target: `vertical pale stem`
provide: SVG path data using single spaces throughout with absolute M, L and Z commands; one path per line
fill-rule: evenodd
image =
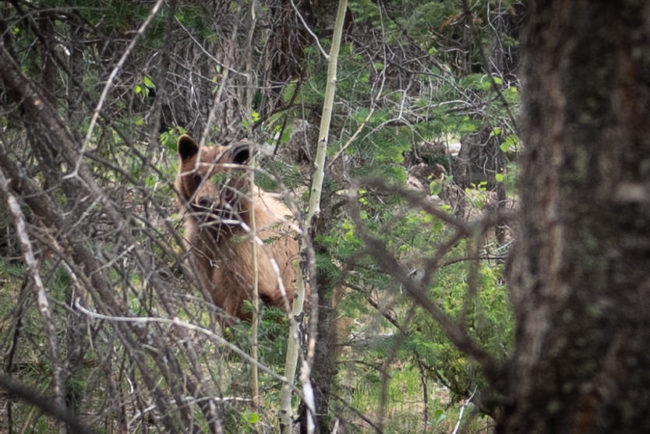
M 258 338 L 259 316 L 259 302 L 258 289 L 259 283 L 258 268 L 257 245 L 256 240 L 257 236 L 256 227 L 255 204 L 255 166 L 256 162 L 255 153 L 253 152 L 250 159 L 250 173 L 249 177 L 250 181 L 250 222 L 252 250 L 253 282 L 253 293 L 252 295 L 253 309 L 251 329 L 251 356 L 254 361 L 252 368 L 252 374 L 251 378 L 254 404 L 259 409 L 259 400 L 258 361 Z
M 314 174 L 310 194 L 310 199 L 306 222 L 308 234 L 311 227 L 313 217 L 320 213 L 320 203 L 321 193 L 324 176 L 325 162 L 329 132 L 333 108 L 336 85 L 336 75 L 339 49 L 342 37 L 343 24 L 347 7 L 347 0 L 339 0 L 338 7 L 328 65 L 327 81 L 324 99 L 321 121 L 319 131 L 317 151 L 314 166 Z
M 65 409 L 64 390 L 64 385 L 62 381 L 63 371 L 56 335 L 56 329 L 54 324 L 46 290 L 39 271 L 39 265 L 27 232 L 26 221 L 20 205 L 9 189 L 9 182 L 2 171 L 0 171 L 0 188 L 7 200 L 8 209 L 13 217 L 17 237 L 21 246 L 27 270 L 31 274 L 36 295 L 38 309 L 42 319 L 45 335 L 52 360 L 54 402 L 61 409 Z M 59 432 L 66 433 L 66 428 L 62 426 Z
M 259 281 L 257 248 L 256 237 L 257 239 L 256 224 L 255 201 L 255 169 L 256 163 L 255 152 L 251 152 L 249 166 L 250 222 L 252 250 L 253 281 L 252 296 L 253 309 L 251 323 L 251 356 L 254 361 L 252 366 L 251 381 L 251 386 L 254 404 L 257 410 L 260 405 L 259 399 L 258 358 L 259 299 L 258 293 Z M 252 102 L 255 84 L 252 58 L 253 44 L 253 39 L 256 21 L 256 1 L 254 0 L 250 3 L 250 29 L 247 42 L 246 81 L 247 79 L 246 94 L 246 103 L 248 127 L 249 134 L 252 130 L 252 124 L 253 120 L 252 111 Z
M 320 213 L 320 204 L 325 165 L 328 137 L 332 114 L 336 87 L 336 76 L 338 55 L 341 43 L 343 26 L 347 4 L 347 0 L 339 0 L 328 64 L 328 72 L 316 156 L 308 210 L 305 223 L 306 231 L 306 238 L 310 236 L 313 219 Z M 285 374 L 290 384 L 284 384 L 280 396 L 280 426 L 283 434 L 291 432 L 291 421 L 292 417 L 291 394 L 299 353 L 300 341 L 298 334 L 297 325 L 293 325 L 289 337 L 285 370 Z M 317 317 L 317 303 L 312 303 L 310 336 L 307 359 L 302 365 L 301 374 L 301 379 L 303 386 L 303 398 L 308 409 L 308 421 L 307 432 L 313 433 L 315 429 L 314 415 L 316 411 L 314 401 L 313 391 L 310 380 L 310 368 L 314 353 L 315 346 Z M 292 314 L 298 316 L 302 312 L 305 288 L 301 275 L 296 290 L 296 298 Z M 316 290 L 312 287 L 312 294 L 317 294 Z
M 288 343 L 285 361 L 285 375 L 289 382 L 282 385 L 280 396 L 280 426 L 282 434 L 291 433 L 292 408 L 291 393 L 296 371 L 300 346 L 299 321 L 291 321 Z M 294 318 L 299 317 L 302 312 L 305 298 L 305 290 L 304 281 L 300 265 L 297 260 L 293 265 L 296 272 L 296 285 L 295 292 L 296 296 L 294 300 L 291 314 Z

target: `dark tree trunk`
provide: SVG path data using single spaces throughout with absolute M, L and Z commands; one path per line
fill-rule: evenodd
M 523 137 L 526 150 L 522 158 L 520 234 L 511 276 L 518 327 L 514 353 L 509 370 L 507 397 L 511 399 L 498 421 L 498 432 L 545 433 L 650 432 L 650 302 L 650 4 L 645 0 L 625 0 L 614 2 L 532 0 L 523 47 Z
M 338 353 L 337 348 L 336 319 L 336 308 L 332 307 L 333 292 L 327 284 L 332 282 L 325 282 L 323 278 L 319 283 L 319 300 L 323 300 L 319 306 L 319 313 L 318 332 L 319 342 L 316 347 L 312 372 L 312 384 L 314 388 L 316 412 L 316 433 L 331 433 L 331 415 L 329 409 L 330 397 L 335 377 L 338 371 L 336 362 Z M 307 433 L 307 409 L 303 402 L 299 409 L 300 433 Z
M 317 340 L 312 368 L 312 385 L 314 389 L 316 413 L 316 433 L 329 433 L 331 429 L 331 415 L 329 410 L 331 393 L 338 370 L 337 359 L 339 352 L 337 346 L 338 339 L 337 332 L 337 306 L 340 299 L 340 294 L 336 294 L 334 278 L 326 269 L 317 269 L 316 284 L 319 303 L 318 309 Z M 325 181 L 322 188 L 321 203 L 321 213 L 314 225 L 314 234 L 325 234 L 331 230 L 332 215 L 331 196 L 331 186 L 329 182 Z M 307 433 L 307 408 L 302 402 L 299 410 L 300 432 Z M 317 241 L 313 241 L 316 255 L 329 256 L 326 248 Z

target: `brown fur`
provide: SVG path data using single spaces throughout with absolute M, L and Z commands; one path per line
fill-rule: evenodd
M 248 192 L 248 179 L 245 165 L 248 159 L 248 145 L 240 143 L 229 146 L 199 147 L 189 136 L 184 135 L 178 141 L 179 169 L 175 184 L 184 213 L 185 238 L 190 257 L 190 262 L 203 288 L 207 290 L 215 304 L 223 309 L 226 314 L 243 319 L 249 319 L 251 314 L 244 309 L 244 300 L 252 300 L 253 284 L 253 249 L 250 235 L 240 223 L 250 227 L 251 196 Z M 265 244 L 257 246 L 258 284 L 258 294 L 266 304 L 287 309 L 293 300 L 296 278 L 293 264 L 299 257 L 299 246 L 287 218 L 291 214 L 288 208 L 265 191 L 256 187 L 253 197 L 257 235 Z M 276 261 L 286 293 L 285 300 L 271 259 Z

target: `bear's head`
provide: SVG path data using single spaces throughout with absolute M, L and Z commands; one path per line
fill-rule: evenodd
M 193 219 L 202 227 L 220 230 L 225 227 L 238 225 L 245 217 L 246 209 L 245 205 L 248 183 L 246 175 L 246 165 L 251 151 L 246 143 L 236 143 L 229 146 L 199 146 L 189 135 L 184 135 L 179 138 L 178 144 L 179 166 L 176 182 L 176 186 L 182 203 L 189 212 L 189 216 Z

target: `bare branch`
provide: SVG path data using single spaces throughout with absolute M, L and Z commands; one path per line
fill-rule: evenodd
M 320 41 L 317 35 L 315 35 L 302 16 L 302 15 L 296 6 L 294 0 L 290 0 L 291 5 L 299 18 L 304 27 L 310 35 L 314 40 L 318 47 L 321 53 L 326 60 L 329 60 L 329 56 L 322 46 L 321 47 Z
M 111 72 L 104 87 L 99 100 L 91 118 L 87 133 L 83 142 L 81 151 L 79 153 L 79 159 L 73 172 L 66 176 L 71 177 L 77 175 L 81 162 L 88 147 L 91 139 L 94 128 L 108 94 L 117 75 L 122 68 L 128 57 L 138 41 L 142 36 L 160 8 L 164 0 L 157 0 L 146 19 L 140 27 L 124 52 L 116 65 Z
M 64 386 L 62 378 L 62 371 L 61 360 L 56 335 L 56 330 L 54 324 L 46 290 L 43 284 L 39 270 L 39 265 L 32 248 L 32 244 L 27 233 L 25 218 L 18 202 L 14 195 L 9 191 L 9 181 L 0 167 L 0 186 L 7 200 L 9 210 L 13 216 L 16 230 L 23 252 L 24 259 L 33 281 L 37 296 L 37 302 L 43 322 L 43 326 L 50 352 L 51 360 L 53 367 L 53 380 L 55 400 L 56 405 L 61 408 L 65 408 L 64 394 Z
M 76 416 L 65 408 L 53 402 L 48 398 L 40 395 L 36 392 L 15 381 L 9 376 L 0 372 L 0 388 L 4 389 L 11 395 L 17 397 L 26 402 L 38 408 L 44 413 L 57 419 L 69 426 L 75 433 L 85 434 L 89 434 L 93 432 L 92 430 L 80 422 Z
M 433 319 L 437 321 L 452 343 L 478 363 L 488 379 L 494 380 L 498 377 L 499 366 L 492 356 L 479 347 L 467 333 L 465 329 L 460 326 L 427 296 L 426 289 L 422 282 L 414 280 L 403 266 L 388 250 L 383 242 L 371 236 L 361 219 L 358 197 L 358 191 L 355 187 L 350 193 L 349 206 L 351 217 L 359 231 L 360 236 L 366 245 L 366 250 L 376 261 L 378 265 L 404 287 L 406 294 L 431 315 Z M 458 225 L 464 228 L 464 223 Z M 434 211 L 437 215 L 442 212 Z

